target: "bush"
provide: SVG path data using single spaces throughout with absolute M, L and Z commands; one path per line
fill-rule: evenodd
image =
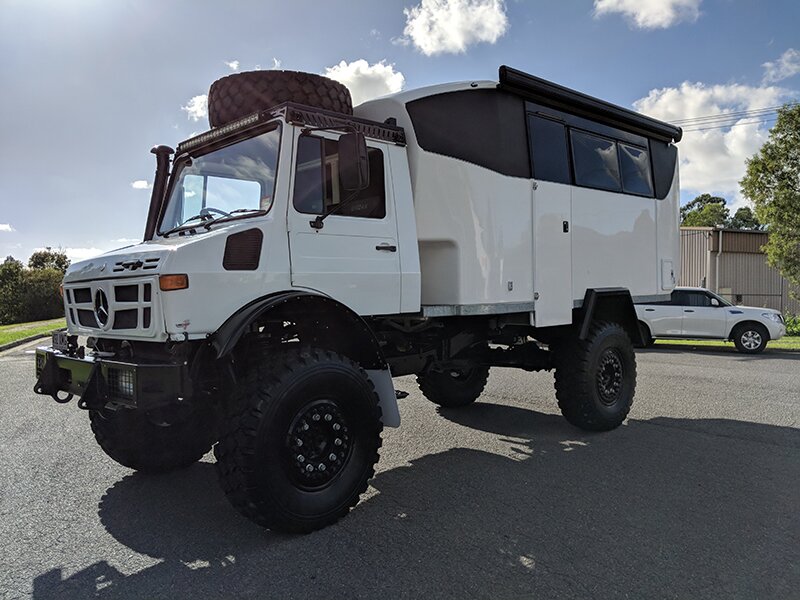
M 785 321 L 786 325 L 787 335 L 800 335 L 800 315 L 785 315 Z
M 42 320 L 64 316 L 63 302 L 58 289 L 64 275 L 60 268 L 24 268 L 21 262 L 9 257 L 0 266 L 0 325 Z

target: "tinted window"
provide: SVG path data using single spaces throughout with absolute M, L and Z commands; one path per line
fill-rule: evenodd
M 613 191 L 620 191 L 621 189 L 616 143 L 611 140 L 582 132 L 573 130 L 571 134 L 573 161 L 575 173 L 575 181 L 577 185 Z
M 680 306 L 705 307 L 711 306 L 710 297 L 706 294 L 702 292 L 686 291 L 672 291 L 672 304 Z
M 529 119 L 530 144 L 533 178 L 542 180 L 570 184 L 570 177 L 566 130 L 563 124 L 553 120 L 530 114 Z
M 308 214 L 321 214 L 349 198 L 350 193 L 344 190 L 340 184 L 338 174 L 338 141 L 308 136 L 301 136 L 298 146 L 293 204 L 297 211 Z M 386 215 L 383 153 L 377 148 L 368 148 L 370 184 L 367 188 L 358 192 L 356 196 L 334 213 L 335 215 L 371 218 L 382 218 Z
M 620 143 L 619 150 L 620 167 L 623 189 L 627 193 L 649 196 L 653 195 L 649 155 L 645 149 Z

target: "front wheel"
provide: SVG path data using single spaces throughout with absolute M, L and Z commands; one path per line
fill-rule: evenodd
M 636 382 L 636 365 L 635 356 L 630 339 L 622 327 L 616 323 L 598 322 L 593 325 L 586 339 L 581 340 L 576 337 L 562 339 L 553 344 L 556 395 L 561 412 L 571 424 L 588 431 L 606 431 L 618 427 L 628 415 L 633 401 Z
M 382 430 L 381 411 L 373 384 L 364 370 L 350 359 L 329 351 L 310 348 L 263 356 L 240 382 L 231 398 L 225 430 L 215 449 L 219 479 L 228 499 L 239 512 L 259 525 L 275 530 L 290 532 L 309 532 L 329 525 L 348 513 L 366 489 L 377 462 Z
M 769 339 L 769 334 L 767 330 L 764 326 L 757 323 L 745 323 L 736 327 L 732 334 L 732 338 L 738 351 L 749 354 L 754 354 L 762 352 L 765 348 Z

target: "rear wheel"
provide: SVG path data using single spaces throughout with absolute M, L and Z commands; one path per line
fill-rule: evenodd
M 363 369 L 346 357 L 320 349 L 290 350 L 281 355 L 272 352 L 250 370 L 234 391 L 224 433 L 215 448 L 219 478 L 228 499 L 239 512 L 256 523 L 270 529 L 291 532 L 307 532 L 327 526 L 345 515 L 358 501 L 373 474 L 381 441 L 381 411 L 373 384 Z
M 121 465 L 143 472 L 164 472 L 187 467 L 196 462 L 210 451 L 216 438 L 215 427 L 215 412 L 210 404 L 188 403 L 151 411 L 144 411 L 122 408 L 114 410 L 107 408 L 89 411 L 91 426 L 97 442 L 106 454 Z
M 636 379 L 636 364 L 634 352 L 629 337 L 619 324 L 607 322 L 597 322 L 591 328 L 585 341 L 574 337 L 559 340 L 553 344 L 556 395 L 561 412 L 570 423 L 582 429 L 592 431 L 602 431 L 614 429 L 622 423 L 629 413 L 634 398 Z
M 743 353 L 754 354 L 762 352 L 765 348 L 769 339 L 769 334 L 767 330 L 763 325 L 756 323 L 745 323 L 735 327 L 732 334 L 732 338 L 737 350 Z
M 445 369 L 438 371 L 432 370 L 417 376 L 417 382 L 424 396 L 432 402 L 443 407 L 449 408 L 465 406 L 474 402 L 482 394 L 488 379 L 489 367 L 477 365 L 469 368 Z

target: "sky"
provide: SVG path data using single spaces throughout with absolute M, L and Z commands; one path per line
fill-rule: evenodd
M 766 139 L 773 115 L 755 119 L 750 111 L 800 99 L 800 5 L 796 0 L 348 0 L 227 0 L 0 0 L 0 258 L 10 255 L 25 261 L 34 250 L 46 247 L 63 248 L 74 261 L 142 240 L 155 164 L 149 148 L 159 144 L 173 145 L 208 128 L 205 100 L 211 82 L 233 72 L 277 68 L 326 74 L 348 85 L 356 103 L 383 94 L 449 81 L 496 80 L 498 67 L 504 64 L 670 122 L 726 113 L 733 116 L 711 128 L 688 124 L 680 145 L 682 198 L 684 202 L 703 192 L 723 196 L 733 209 L 746 204 L 738 189 L 747 158 L 756 152 Z

